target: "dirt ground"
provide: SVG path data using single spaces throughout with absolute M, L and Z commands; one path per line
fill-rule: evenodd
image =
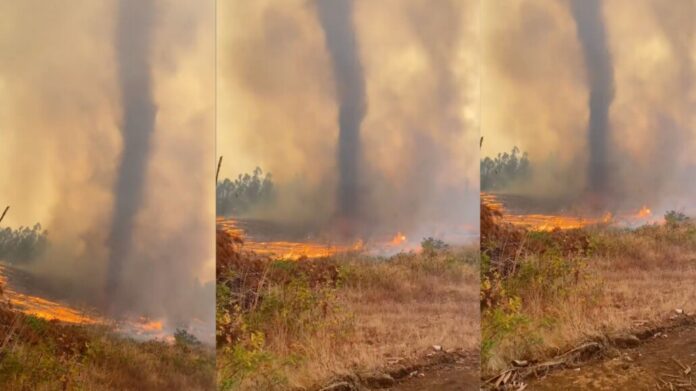
M 423 376 L 415 376 L 404 380 L 391 389 L 394 391 L 418 391 L 429 390 L 448 391 L 479 390 L 479 376 L 478 369 L 464 366 L 447 366 L 449 367 L 437 368 L 423 372 Z
M 344 391 L 352 390 L 359 391 L 379 390 L 394 391 L 455 391 L 480 390 L 480 357 L 479 352 L 471 350 L 454 352 L 434 351 L 414 361 L 408 360 L 393 364 L 374 372 L 367 372 L 346 376 L 323 387 L 319 390 Z M 386 380 L 378 382 L 377 379 Z
M 530 381 L 526 390 L 571 390 L 696 390 L 696 326 L 692 325 L 657 334 L 637 347 L 618 351 L 609 358 L 578 368 L 554 372 L 543 378 Z

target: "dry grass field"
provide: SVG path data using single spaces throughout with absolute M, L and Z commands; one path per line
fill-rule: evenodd
M 420 357 L 434 345 L 440 345 L 446 350 L 477 351 L 479 344 L 479 315 L 477 299 L 479 292 L 479 276 L 477 251 L 473 248 L 436 248 L 418 253 L 399 254 L 385 259 L 355 254 L 338 255 L 322 259 L 281 261 L 259 256 L 242 250 L 241 240 L 223 232 L 218 232 L 218 381 L 220 389 L 317 389 L 331 378 L 379 369 L 396 360 Z
M 664 322 L 677 308 L 689 313 L 696 311 L 696 285 L 692 284 L 696 276 L 696 226 L 684 216 L 667 215 L 665 224 L 647 225 L 634 229 L 599 226 L 567 231 L 533 232 L 499 224 L 494 212 L 482 205 L 482 370 L 485 377 L 510 367 L 512 360 L 538 361 L 557 355 L 583 342 L 634 329 L 643 325 Z

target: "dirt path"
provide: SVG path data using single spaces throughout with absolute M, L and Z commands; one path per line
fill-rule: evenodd
M 480 390 L 479 370 L 480 360 L 477 352 L 471 352 L 467 354 L 460 354 L 455 361 L 443 363 L 438 365 L 422 368 L 409 376 L 399 380 L 395 386 L 389 389 L 395 391 L 423 391 L 427 390 L 440 391 L 459 391 Z
M 451 367 L 437 368 L 423 372 L 422 376 L 418 375 L 404 380 L 390 390 L 397 391 L 422 391 L 426 390 L 441 391 L 446 391 L 479 390 L 479 375 L 478 370 L 461 366 L 449 366 Z
M 336 379 L 318 390 L 331 391 L 366 391 L 370 390 L 403 391 L 475 391 L 480 390 L 479 368 L 480 364 L 478 351 L 453 351 L 448 352 L 440 350 L 429 354 L 414 361 L 404 361 L 379 371 L 369 372 L 359 375 L 355 374 Z
M 696 326 L 692 325 L 659 333 L 635 348 L 616 351 L 613 357 L 578 368 L 551 373 L 543 378 L 529 381 L 527 390 L 615 390 L 696 390 Z

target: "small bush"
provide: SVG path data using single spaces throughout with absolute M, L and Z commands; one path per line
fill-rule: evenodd
M 187 347 L 198 346 L 202 344 L 195 336 L 184 329 L 177 329 L 174 334 L 175 344 L 181 347 Z
M 674 210 L 669 210 L 664 216 L 666 224 L 670 227 L 676 227 L 690 221 L 690 218 L 683 213 L 682 212 L 678 212 Z
M 430 237 L 424 238 L 421 242 L 421 246 L 423 253 L 427 256 L 433 256 L 440 252 L 447 250 L 449 247 L 444 241 Z
M 594 294 L 593 290 L 585 289 L 585 272 L 587 256 L 594 251 L 599 241 L 585 230 L 575 230 L 531 231 L 497 223 L 492 212 L 484 204 L 482 208 L 481 277 L 482 344 L 482 356 L 484 367 L 491 368 L 491 360 L 501 360 L 501 351 L 514 352 L 516 358 L 531 356 L 543 343 L 538 330 L 555 327 L 553 307 L 561 306 L 568 297 Z M 508 365 L 497 361 L 495 365 Z
M 218 232 L 218 239 L 217 315 L 218 364 L 219 368 L 218 386 L 222 389 L 282 389 L 287 382 L 282 368 L 294 365 L 295 360 L 301 360 L 304 353 L 298 346 L 312 335 L 328 329 L 335 333 L 334 327 L 340 322 L 335 291 L 341 283 L 341 268 L 332 259 L 290 261 L 273 259 L 243 252 L 236 242 Z M 295 356 L 277 353 L 293 351 Z

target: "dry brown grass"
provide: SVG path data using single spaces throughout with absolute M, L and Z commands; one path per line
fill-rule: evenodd
M 633 230 L 620 230 L 606 227 L 586 230 L 590 243 L 590 251 L 563 258 L 558 262 L 566 262 L 576 266 L 581 276 L 577 282 L 565 284 L 561 293 L 548 297 L 530 294 L 516 276 L 510 276 L 502 285 L 511 288 L 506 294 L 518 300 L 519 307 L 503 316 L 492 316 L 493 309 L 484 310 L 483 327 L 490 338 L 492 328 L 506 329 L 499 341 L 493 343 L 484 339 L 484 355 L 483 370 L 486 375 L 509 367 L 511 359 L 542 359 L 559 353 L 583 341 L 618 332 L 630 330 L 642 324 L 661 322 L 678 308 L 694 313 L 696 308 L 696 229 L 690 223 L 677 226 L 648 226 Z M 550 262 L 549 258 L 531 255 L 520 262 Z
M 644 227 L 636 232 L 621 232 L 597 233 L 605 242 L 589 263 L 589 268 L 602 283 L 604 290 L 601 300 L 603 327 L 615 329 L 627 329 L 639 322 L 650 321 L 659 321 L 678 308 L 693 313 L 696 309 L 696 229 L 690 226 L 685 226 L 673 229 L 664 226 Z
M 337 298 L 345 313 L 350 315 L 351 329 L 340 341 L 333 341 L 333 335 L 320 334 L 310 341 L 313 359 L 307 359 L 307 365 L 296 369 L 289 377 L 291 384 L 298 386 L 315 383 L 335 374 L 346 374 L 357 371 L 382 367 L 394 358 L 415 358 L 433 345 L 440 345 L 448 349 L 458 349 L 471 350 L 478 349 L 480 336 L 478 302 L 478 272 L 473 267 L 451 260 L 448 266 L 444 260 L 425 259 L 418 255 L 401 255 L 387 261 L 376 261 L 372 259 L 347 259 L 343 266 L 349 270 L 342 287 L 337 290 Z M 472 254 L 460 253 L 452 257 L 470 258 Z
M 419 254 L 401 254 L 384 260 L 355 254 L 310 262 L 326 262 L 337 267 L 336 279 L 325 284 L 314 284 L 306 294 L 313 306 L 324 310 L 297 309 L 294 280 L 264 284 L 261 301 L 281 297 L 287 299 L 264 316 L 263 326 L 257 329 L 263 336 L 263 343 L 254 350 L 242 337 L 236 349 L 233 343 L 218 349 L 219 386 L 224 389 L 290 389 L 302 387 L 314 388 L 333 377 L 383 367 L 392 359 L 418 357 L 431 345 L 440 345 L 447 349 L 479 349 L 478 274 L 476 248 L 446 250 L 430 256 Z M 299 318 L 309 314 L 313 319 L 304 321 L 301 328 L 287 327 L 291 320 L 276 315 L 285 311 L 296 311 Z M 307 268 L 283 261 L 281 268 L 287 271 Z M 249 328 L 254 328 L 253 313 L 242 316 Z M 298 279 L 316 280 L 309 275 L 296 274 Z

